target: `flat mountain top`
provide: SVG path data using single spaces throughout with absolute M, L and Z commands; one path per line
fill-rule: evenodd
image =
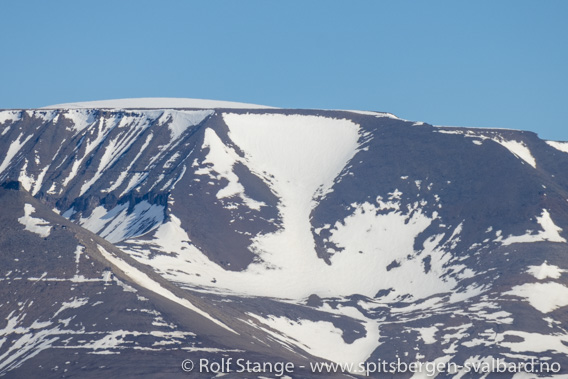
M 271 109 L 275 107 L 254 104 L 235 102 L 203 99 L 181 98 L 127 98 L 123 99 L 116 99 L 93 101 L 68 103 L 52 105 L 44 107 L 46 109 L 67 109 L 90 108 L 109 108 L 113 109 L 136 108 L 165 109 L 178 108 L 199 108 L 212 109 L 216 108 L 247 109 Z

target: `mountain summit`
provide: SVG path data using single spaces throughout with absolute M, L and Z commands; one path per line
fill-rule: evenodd
M 200 108 L 209 109 L 222 108 L 229 109 L 234 108 L 238 109 L 242 108 L 251 109 L 268 109 L 273 107 L 244 103 L 225 101 L 200 99 L 182 98 L 128 98 L 124 99 L 104 100 L 99 101 L 81 102 L 52 105 L 43 108 L 48 109 L 77 109 L 86 108 L 127 109 L 131 108 L 146 109 L 164 109 L 187 108 Z
M 547 362 L 552 370 L 536 373 L 523 366 L 528 377 L 567 375 L 568 360 L 568 260 L 568 142 L 543 141 L 530 131 L 442 127 L 399 119 L 388 113 L 355 111 L 280 109 L 244 104 L 183 99 L 128 99 L 119 101 L 64 104 L 45 109 L 0 111 L 0 179 L 2 279 L 5 293 L 0 304 L 0 373 L 15 377 L 44 375 L 98 377 L 104 373 L 122 377 L 188 376 L 180 367 L 183 359 L 220 361 L 224 356 L 269 363 L 291 362 L 296 369 L 288 377 L 332 377 L 312 368 L 313 362 L 346 364 L 333 375 L 385 377 L 371 365 L 383 362 L 454 364 L 452 372 L 438 370 L 438 377 L 467 377 L 484 363 L 500 361 L 517 368 L 528 362 Z M 255 370 L 229 377 L 272 377 L 266 365 L 263 372 Z M 387 375 L 414 377 L 410 371 Z

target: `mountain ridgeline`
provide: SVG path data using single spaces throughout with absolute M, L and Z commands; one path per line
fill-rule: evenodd
M 568 142 L 542 141 L 535 133 L 515 130 L 442 127 L 399 119 L 390 113 L 347 111 L 252 108 L 198 106 L 170 109 L 91 107 L 0 111 L 0 200 L 2 216 L 0 281 L 5 284 L 0 306 L 0 375 L 18 377 L 39 375 L 97 377 L 103 372 L 120 377 L 188 377 L 180 366 L 184 358 L 218 360 L 229 355 L 266 362 L 293 361 L 298 369 L 288 377 L 331 377 L 308 369 L 311 362 L 355 364 L 333 375 L 384 377 L 385 373 L 357 370 L 358 364 L 385 361 L 455 363 L 455 372 L 438 372 L 438 377 L 468 377 L 467 365 L 501 359 L 512 364 L 534 360 L 556 363 L 561 369 L 528 376 L 568 375 Z M 232 372 L 230 378 L 269 374 Z M 388 373 L 394 377 L 412 377 L 412 373 Z M 193 376 L 212 377 L 195 369 Z

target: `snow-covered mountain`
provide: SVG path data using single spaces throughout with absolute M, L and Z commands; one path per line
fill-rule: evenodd
M 512 365 L 536 360 L 555 365 L 549 373 L 510 373 L 500 377 L 567 376 L 568 357 L 568 142 L 541 141 L 535 133 L 511 130 L 438 127 L 379 112 L 277 109 L 245 104 L 184 99 L 128 99 L 123 101 L 65 104 L 48 109 L 0 111 L 0 198 L 2 217 L 0 277 L 5 293 L 0 302 L 0 376 L 100 376 L 104 370 L 114 376 L 187 376 L 179 366 L 184 359 L 235 357 L 271 362 L 294 362 L 290 378 L 331 377 L 309 367 L 314 362 L 354 364 L 336 375 L 386 377 L 372 368 L 379 362 L 424 362 L 455 365 L 453 372 L 438 372 L 438 377 L 481 377 L 470 368 L 500 360 Z M 433 377 L 423 373 L 389 373 L 387 377 Z M 274 373 L 231 373 L 237 377 L 274 377 Z M 360 364 L 371 365 L 368 373 L 360 371 Z
M 86 108 L 124 109 L 165 109 L 188 108 L 198 108 L 211 109 L 220 108 L 229 109 L 233 108 L 258 109 L 267 109 L 272 107 L 254 104 L 226 101 L 200 99 L 180 98 L 129 98 L 125 99 L 105 100 L 96 101 L 59 104 L 45 107 L 43 109 L 82 109 Z

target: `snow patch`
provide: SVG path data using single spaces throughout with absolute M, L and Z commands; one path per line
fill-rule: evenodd
M 500 342 L 501 346 L 509 348 L 512 352 L 520 352 L 541 353 L 551 351 L 555 351 L 568 356 L 568 336 L 564 335 L 549 335 L 519 331 L 507 331 L 500 335 L 499 339 L 504 340 L 504 337 L 509 336 L 514 336 L 519 337 L 523 340 L 520 342 Z
M 188 300 L 184 298 L 180 298 L 144 273 L 126 262 L 105 250 L 104 248 L 97 244 L 99 251 L 110 263 L 114 265 L 133 281 L 137 284 L 186 308 L 208 319 L 219 326 L 233 333 L 239 334 L 223 323 L 195 306 Z
M 550 216 L 549 212 L 545 209 L 543 209 L 541 216 L 537 216 L 537 222 L 539 223 L 543 230 L 536 234 L 532 234 L 529 230 L 527 234 L 520 236 L 510 236 L 500 242 L 505 246 L 515 243 L 528 243 L 545 241 L 554 242 L 567 242 L 559 233 L 563 230 L 560 227 L 556 226 Z
M 4 124 L 8 122 L 9 121 L 13 123 L 14 122 L 21 120 L 22 115 L 22 111 L 10 110 L 2 110 L 4 111 L 0 111 L 0 124 Z
M 45 122 L 49 122 L 53 121 L 57 116 L 59 114 L 55 111 L 49 111 L 31 110 L 27 110 L 26 113 L 30 118 L 33 118 L 40 119 Z
M 374 333 L 366 337 L 358 339 L 349 344 L 344 341 L 342 336 L 343 331 L 335 326 L 330 321 L 293 320 L 283 316 L 279 317 L 271 315 L 264 317 L 250 313 L 246 313 L 250 316 L 271 328 L 279 331 L 281 333 L 275 333 L 265 328 L 261 328 L 276 338 L 290 345 L 297 346 L 315 356 L 340 363 L 353 363 L 356 370 L 360 361 L 364 362 L 376 348 L 379 344 L 379 335 L 377 327 Z
M 11 162 L 14 157 L 20 150 L 32 137 L 32 135 L 29 135 L 22 141 L 23 133 L 21 133 L 15 141 L 11 143 L 9 148 L 4 159 L 0 165 L 0 174 L 9 166 Z
M 153 134 L 149 134 L 146 139 L 143 145 L 140 149 L 136 156 L 132 160 L 127 168 L 119 174 L 119 176 L 111 186 L 105 191 L 103 190 L 102 192 L 108 192 L 108 193 L 112 192 L 120 187 L 127 176 L 131 171 L 132 166 L 136 163 L 144 151 L 148 146 L 153 137 Z
M 87 110 L 69 110 L 61 115 L 72 122 L 71 130 L 72 130 L 78 133 L 92 125 L 96 121 L 95 112 Z
M 314 198 L 325 195 L 343 168 L 357 152 L 360 126 L 347 119 L 335 119 L 317 116 L 268 114 L 249 114 L 243 115 L 224 113 L 223 118 L 229 129 L 229 136 L 244 152 L 247 166 L 267 183 L 281 198 L 282 203 L 286 204 L 282 208 L 290 209 L 292 199 L 302 200 L 299 206 L 311 209 L 315 205 Z
M 214 130 L 208 128 L 205 132 L 203 148 L 209 148 L 209 152 L 203 163 L 212 165 L 207 167 L 194 171 L 198 175 L 207 175 L 217 180 L 226 179 L 228 182 L 227 186 L 218 191 L 216 195 L 217 199 L 230 198 L 236 196 L 240 197 L 248 207 L 255 210 L 259 210 L 261 206 L 265 206 L 267 204 L 255 200 L 247 196 L 244 188 L 240 182 L 238 176 L 232 171 L 235 164 L 242 160 L 231 147 L 225 146 Z M 215 176 L 213 172 L 219 173 Z
M 372 116 L 379 117 L 385 117 L 399 120 L 402 120 L 393 114 L 386 112 L 367 111 L 357 110 L 343 110 L 346 112 L 356 113 L 359 114 Z M 418 124 L 424 124 L 422 123 L 415 123 Z
M 546 278 L 559 279 L 563 273 L 567 271 L 559 268 L 559 267 L 554 265 L 550 265 L 545 261 L 542 265 L 538 266 L 529 266 L 527 272 L 535 277 L 536 279 L 541 280 L 548 279 Z
M 67 309 L 72 309 L 79 308 L 87 304 L 88 302 L 88 298 L 73 298 L 71 301 L 62 303 L 60 309 L 53 315 L 53 319 L 54 318 L 62 312 L 66 310 Z
M 51 227 L 47 221 L 39 218 L 35 218 L 30 215 L 35 212 L 35 208 L 30 204 L 25 203 L 24 208 L 25 215 L 17 219 L 19 223 L 25 226 L 25 230 L 32 232 L 44 238 L 50 236 Z
M 568 142 L 549 141 L 545 141 L 547 144 L 562 152 L 568 153 Z
M 492 138 L 492 140 L 500 144 L 509 150 L 513 154 L 518 158 L 526 162 L 534 168 L 536 168 L 536 161 L 534 157 L 525 143 L 521 141 L 511 140 L 505 140 L 501 138 Z
M 180 98 L 128 98 L 124 99 L 119 99 L 69 103 L 60 104 L 48 106 L 43 108 L 71 109 L 74 108 L 116 108 L 120 109 L 124 108 L 149 109 L 193 108 L 212 109 L 218 108 L 269 109 L 273 109 L 273 107 L 253 104 L 224 101 L 200 99 Z
M 433 344 L 437 342 L 435 335 L 438 331 L 438 329 L 435 325 L 430 327 L 419 328 L 413 329 L 420 333 L 421 337 L 425 344 Z
M 41 188 L 44 178 L 47 172 L 50 167 L 50 165 L 48 165 L 42 169 L 39 174 L 33 185 L 33 187 L 31 193 L 34 196 L 38 193 Z
M 398 209 L 400 205 L 378 199 L 377 205 L 366 202 L 355 206 L 352 214 L 334 225 L 329 240 L 341 251 L 333 253 L 330 258 L 333 267 L 341 267 L 359 281 L 365 281 L 368 290 L 354 293 L 364 293 L 368 296 L 373 296 L 381 289 L 394 288 L 393 295 L 411 294 L 417 297 L 425 297 L 451 289 L 455 283 L 451 280 L 445 281 L 440 279 L 449 255 L 445 257 L 443 251 L 436 249 L 437 244 L 444 235 L 439 236 L 432 241 L 426 240 L 424 256 L 431 255 L 431 272 L 426 274 L 421 260 L 415 258 L 414 247 L 415 238 L 430 225 L 433 219 L 422 214 L 418 202 L 406 214 Z M 335 279 L 342 278 L 346 286 L 351 280 L 336 272 Z M 401 268 L 405 273 L 404 277 L 400 275 Z
M 205 111 L 172 111 L 166 110 L 162 115 L 158 121 L 160 125 L 167 124 L 171 134 L 171 139 L 172 141 L 176 140 L 190 127 L 198 125 L 205 119 L 215 113 L 211 110 Z
M 505 295 L 514 295 L 525 299 L 536 309 L 543 313 L 548 313 L 560 308 L 568 305 L 568 288 L 560 283 L 554 282 L 548 282 L 546 283 L 525 283 L 525 284 L 513 287 L 510 291 L 503 293 Z
M 164 207 L 160 205 L 152 204 L 144 200 L 137 204 L 129 212 L 129 202 L 118 205 L 108 211 L 102 206 L 99 206 L 94 209 L 89 217 L 80 219 L 79 224 L 83 227 L 99 235 L 112 243 L 114 243 L 143 234 L 153 229 L 162 223 L 164 218 Z M 64 213 L 64 218 L 68 211 Z

